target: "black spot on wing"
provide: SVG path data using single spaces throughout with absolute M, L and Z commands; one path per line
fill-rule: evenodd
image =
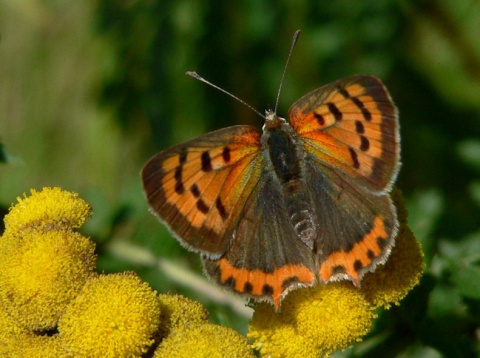
M 359 169 L 360 165 L 358 158 L 358 156 L 354 149 L 350 148 L 349 149 L 349 150 L 353 164 L 353 166 L 355 169 Z
M 364 136 L 360 136 L 361 143 L 360 145 L 360 149 L 363 151 L 367 151 L 369 149 L 370 143 L 368 139 Z
M 285 290 L 291 286 L 292 284 L 300 282 L 297 276 L 292 276 L 290 277 L 289 277 L 282 282 L 282 290 Z
M 222 154 L 223 159 L 225 163 L 226 163 L 230 162 L 231 158 L 230 152 L 230 148 L 227 146 L 226 145 L 223 149 Z
M 362 101 L 355 97 L 352 97 L 351 99 L 354 104 L 359 108 L 363 116 L 366 121 L 370 121 L 372 119 L 372 115 L 364 105 Z
M 343 274 L 347 273 L 346 272 L 345 267 L 342 265 L 337 265 L 335 266 L 334 266 L 332 271 L 332 275 Z
M 265 284 L 264 284 L 262 288 L 262 294 L 268 296 L 272 296 L 274 291 L 273 287 L 271 285 Z
M 175 184 L 175 192 L 180 195 L 184 193 L 185 192 L 185 188 L 182 182 L 181 181 L 177 181 Z
M 361 261 L 357 259 L 358 260 L 355 260 L 354 265 L 354 269 L 357 273 L 358 272 L 363 268 L 363 265 Z
M 190 189 L 191 193 L 193 194 L 195 198 L 198 198 L 200 195 L 200 191 L 197 185 L 195 184 L 193 184 Z
M 231 288 L 235 287 L 235 278 L 232 276 L 231 276 L 224 281 L 223 282 L 224 285 L 228 287 L 232 287 Z
M 377 237 L 377 245 L 383 250 L 385 247 L 387 243 L 387 242 L 386 238 L 380 237 L 381 236 Z
M 245 293 L 251 293 L 253 290 L 253 285 L 249 282 L 248 281 L 244 284 L 244 288 L 243 289 Z
M 314 116 L 317 121 L 317 122 L 320 126 L 324 126 L 325 122 L 325 120 L 323 116 L 322 115 L 315 112 L 314 111 Z
M 345 88 L 341 87 L 339 88 L 338 89 L 339 93 L 345 98 L 350 98 L 350 94 L 349 93 Z
M 211 159 L 210 155 L 208 151 L 204 151 L 201 155 L 201 167 L 202 171 L 207 172 L 211 171 L 213 169 L 212 166 Z
M 187 152 L 186 148 L 182 148 L 179 154 L 179 164 L 182 165 L 186 162 L 187 158 Z
M 330 103 L 327 103 L 328 108 L 330 112 L 334 115 L 335 120 L 338 121 L 342 120 L 343 116 L 343 114 L 342 113 L 334 103 L 328 102 Z
M 222 202 L 220 197 L 217 197 L 217 198 L 215 202 L 216 209 L 217 209 L 222 219 L 224 219 L 224 220 L 228 218 L 228 214 L 225 207 L 224 206 Z
M 185 188 L 183 184 L 182 177 L 182 173 L 183 169 L 182 165 L 178 165 L 180 166 L 176 167 L 174 175 L 175 183 L 175 192 L 180 195 L 184 193 L 185 192 Z
M 198 198 L 196 205 L 198 210 L 204 214 L 207 214 L 209 210 L 209 206 L 200 198 L 199 200 Z
M 358 134 L 362 134 L 365 133 L 365 129 L 363 124 L 362 122 L 357 120 L 355 123 L 355 127 L 356 131 Z

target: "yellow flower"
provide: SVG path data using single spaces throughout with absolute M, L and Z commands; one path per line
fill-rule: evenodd
M 77 233 L 69 231 L 51 231 L 43 233 L 32 231 L 23 233 L 22 240 L 0 240 L 0 306 L 22 326 L 33 331 L 43 330 L 55 327 L 61 314 L 65 311 L 66 306 L 77 294 L 89 277 L 93 274 L 96 258 L 94 254 L 95 245 L 88 239 Z
M 153 337 L 158 328 L 160 317 L 160 303 L 156 294 L 147 284 L 143 282 L 133 273 L 125 273 L 122 274 L 101 275 L 88 281 L 81 292 L 70 305 L 58 324 L 59 335 L 63 346 L 72 356 L 93 357 L 139 357 L 148 350 L 154 341 Z
M 14 353 L 20 342 L 27 339 L 33 335 L 33 334 L 17 324 L 14 319 L 8 315 L 2 307 L 0 307 L 0 357 L 14 356 Z
M 254 358 L 255 356 L 246 339 L 237 332 L 229 328 L 207 323 L 202 323 L 179 327 L 171 331 L 170 335 L 164 339 L 155 352 L 154 358 L 182 358 L 186 357 L 193 358 L 220 358 L 224 357 L 235 358 Z
M 312 288 L 293 291 L 283 301 L 280 313 L 276 313 L 274 307 L 266 303 L 258 304 L 249 327 L 250 331 L 247 336 L 254 340 L 253 346 L 264 356 L 275 357 L 301 356 L 303 358 L 327 355 L 338 349 L 343 349 L 351 345 L 370 330 L 375 315 L 362 293 L 349 282 L 334 282 L 326 285 L 318 285 Z
M 7 340 L 0 343 L 0 356 L 12 358 L 36 358 L 53 357 L 60 358 L 68 356 L 61 346 L 57 336 L 39 336 L 32 334 L 25 334 L 7 337 Z
M 391 304 L 399 305 L 399 303 L 408 293 L 412 288 L 418 284 L 423 273 L 424 269 L 423 253 L 419 243 L 415 238 L 409 228 L 405 227 L 397 238 L 396 243 L 388 260 L 384 266 L 379 266 L 374 273 L 366 275 L 362 282 L 362 290 L 367 300 L 375 307 L 380 307 L 389 308 Z
M 361 284 L 361 290 L 364 294 L 367 300 L 375 307 L 380 307 L 389 308 L 391 304 L 399 305 L 399 303 L 419 282 L 425 268 L 425 264 L 423 260 L 423 253 L 420 245 L 407 225 L 407 213 L 399 190 L 393 190 L 392 195 L 398 211 L 398 218 L 400 225 L 398 234 L 390 256 L 385 265 L 378 266 L 374 272 L 366 274 Z
M 5 342 L 5 337 L 9 335 L 19 335 L 25 333 L 31 333 L 23 327 L 18 325 L 15 319 L 13 319 L 0 305 L 0 341 L 1 342 Z M 1 347 L 1 343 L 0 343 L 0 347 Z
M 10 208 L 10 212 L 4 217 L 5 227 L 5 235 L 18 235 L 20 231 L 28 229 L 32 230 L 43 231 L 66 229 L 70 230 L 81 226 L 91 214 L 91 207 L 75 193 L 64 191 L 57 187 L 53 188 L 45 188 L 40 192 L 31 189 L 31 197 L 17 198 L 18 203 Z
M 8 315 L 4 310 L 0 308 L 0 357 L 22 358 L 25 357 L 60 357 L 65 356 L 63 351 L 56 336 L 49 337 L 47 336 L 39 336 L 17 325 L 14 319 Z
M 180 327 L 207 322 L 208 314 L 204 307 L 198 302 L 192 300 L 180 295 L 161 294 L 159 295 L 161 311 L 161 323 L 159 336 L 162 338 L 166 337 L 172 329 L 177 329 Z

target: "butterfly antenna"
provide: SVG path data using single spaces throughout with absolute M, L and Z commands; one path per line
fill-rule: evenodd
M 277 96 L 276 101 L 274 113 L 276 114 L 277 112 L 279 101 L 280 96 L 282 89 L 287 68 L 294 48 L 298 39 L 300 32 L 300 30 L 298 30 L 294 33 L 291 46 L 283 72 L 281 79 Z
M 187 75 L 207 84 L 216 89 L 224 93 L 233 98 L 242 104 L 256 113 L 260 116 L 265 119 L 265 115 L 261 114 L 260 112 L 244 101 L 231 93 L 216 85 L 206 80 L 195 72 L 193 71 L 187 71 L 186 73 Z

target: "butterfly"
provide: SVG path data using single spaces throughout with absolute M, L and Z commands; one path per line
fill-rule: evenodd
M 266 111 L 263 132 L 249 125 L 238 125 L 214 131 L 162 151 L 151 158 L 142 170 L 144 190 L 151 209 L 169 228 L 183 246 L 200 254 L 206 275 L 225 288 L 253 299 L 269 301 L 278 309 L 290 290 L 338 280 L 350 280 L 358 287 L 364 274 L 386 261 L 394 244 L 398 225 L 396 211 L 389 194 L 398 172 L 400 154 L 398 113 L 386 88 L 377 77 L 357 75 L 336 81 L 308 93 L 293 104 L 289 110 L 287 120 L 278 116 L 274 111 Z

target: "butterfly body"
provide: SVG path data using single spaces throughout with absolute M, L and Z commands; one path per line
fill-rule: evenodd
M 358 286 L 364 274 L 385 262 L 394 243 L 397 229 L 396 211 L 388 195 L 399 168 L 399 141 L 397 112 L 384 85 L 375 77 L 358 75 L 321 87 L 298 100 L 289 110 L 288 121 L 267 110 L 263 133 L 251 126 L 234 126 L 206 134 L 190 141 L 167 149 L 157 154 L 147 163 L 142 172 L 145 192 L 152 209 L 186 247 L 201 254 L 206 274 L 219 284 L 237 293 L 272 302 L 277 308 L 290 290 L 347 278 Z
M 304 180 L 304 165 L 305 153 L 299 142 L 294 131 L 285 119 L 279 117 L 273 112 L 267 111 L 265 123 L 261 140 L 265 164 L 264 170 L 271 170 L 274 177 L 273 181 L 276 185 L 281 186 L 281 190 L 284 201 L 284 209 L 286 210 L 292 226 L 299 239 L 312 250 L 317 229 L 314 219 L 314 214 L 311 209 L 313 207 L 309 201 Z

